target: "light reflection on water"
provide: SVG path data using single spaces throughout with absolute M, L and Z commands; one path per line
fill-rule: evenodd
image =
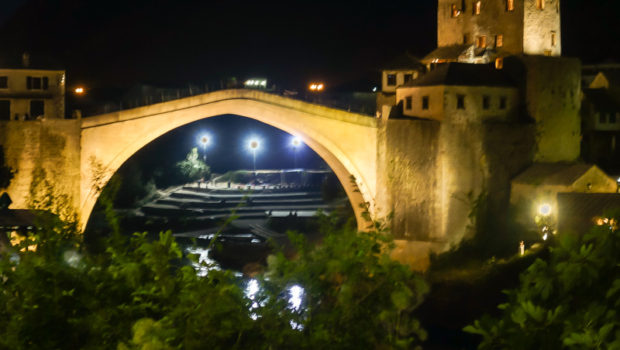
M 208 257 L 209 249 L 202 247 L 190 246 L 185 248 L 186 254 L 194 254 L 198 255 L 198 262 L 191 261 L 191 266 L 195 269 L 198 276 L 203 277 L 207 275 L 209 270 L 213 269 L 218 270 L 220 269 L 216 261 Z

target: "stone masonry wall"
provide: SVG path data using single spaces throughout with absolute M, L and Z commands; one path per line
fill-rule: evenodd
M 13 201 L 11 209 L 22 209 L 31 208 L 50 209 L 54 211 L 67 209 L 74 210 L 79 207 L 80 189 L 80 129 L 78 120 L 47 119 L 43 121 L 18 121 L 0 122 L 0 144 L 4 150 L 7 163 L 16 173 L 8 189 L 8 193 Z

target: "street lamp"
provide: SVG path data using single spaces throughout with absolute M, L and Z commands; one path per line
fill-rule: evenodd
M 299 137 L 293 137 L 291 141 L 291 144 L 293 148 L 294 156 L 294 168 L 297 168 L 297 163 L 296 158 L 298 147 L 301 146 L 302 141 L 301 140 Z
M 259 140 L 255 139 L 250 139 L 248 143 L 248 146 L 251 151 L 252 151 L 253 157 L 253 166 L 254 174 L 256 174 L 256 153 L 260 146 L 260 144 Z
M 210 139 L 209 135 L 205 134 L 200 137 L 199 142 L 202 146 L 203 150 L 203 161 L 206 162 L 206 148 L 210 141 Z
M 85 91 L 84 87 L 80 86 L 79 86 L 74 89 L 74 93 L 77 95 L 82 95 L 86 92 Z
M 546 203 L 542 203 L 538 208 L 538 214 L 535 218 L 535 221 L 539 228 L 540 229 L 543 240 L 547 240 L 549 236 L 548 237 L 549 232 L 554 233 L 552 228 L 551 221 L 552 208 L 550 204 Z

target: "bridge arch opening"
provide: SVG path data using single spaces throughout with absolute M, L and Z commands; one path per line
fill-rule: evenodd
M 247 92 L 228 94 L 224 91 L 194 97 L 85 119 L 82 125 L 82 178 L 80 218 L 84 229 L 100 193 L 98 189 L 108 182 L 112 175 L 133 155 L 152 141 L 173 130 L 196 121 L 223 115 L 236 115 L 258 121 L 303 139 L 305 144 L 320 156 L 336 175 L 344 189 L 350 202 L 360 229 L 367 228 L 367 217 L 364 213 L 373 200 L 372 182 L 367 178 L 374 178 L 374 158 L 366 164 L 359 164 L 360 154 L 365 152 L 364 145 L 373 150 L 372 157 L 376 148 L 374 136 L 375 130 L 374 125 L 363 120 L 362 124 L 353 122 L 335 113 L 336 118 L 326 117 L 321 108 L 299 101 L 294 101 L 293 106 L 282 105 L 279 99 L 288 100 L 278 96 L 252 96 L 248 99 Z M 94 175 L 95 166 L 103 170 L 100 174 Z M 362 137 L 363 143 L 355 142 L 357 137 Z

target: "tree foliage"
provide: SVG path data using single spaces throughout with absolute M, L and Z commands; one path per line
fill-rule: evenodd
M 482 339 L 479 349 L 620 349 L 620 274 L 620 232 L 613 226 L 596 226 L 588 233 L 580 237 L 572 235 L 560 235 L 558 243 L 549 247 L 549 260 L 537 259 L 520 277 L 521 283 L 518 288 L 508 291 L 508 302 L 499 306 L 502 311 L 500 319 L 495 319 L 487 316 L 466 327 L 465 331 L 481 335 Z
M 426 336 L 417 321 L 410 317 L 410 311 L 418 305 L 427 289 L 422 279 L 408 268 L 389 259 L 390 243 L 383 232 L 357 234 L 353 229 L 329 230 L 322 244 L 313 246 L 298 235 L 292 235 L 298 248 L 297 256 L 290 260 L 280 253 L 269 258 L 269 265 L 265 273 L 251 281 L 230 271 L 217 269 L 203 262 L 201 266 L 209 271 L 204 275 L 198 274 L 193 265 L 183 262 L 187 257 L 197 264 L 197 256 L 185 256 L 169 232 L 160 234 L 159 239 L 151 240 L 138 232 L 129 238 L 114 234 L 106 240 L 106 252 L 90 253 L 71 227 L 56 225 L 31 235 L 10 253 L 0 257 L 0 349 L 92 349 L 107 348 L 130 349 L 288 349 L 411 348 Z M 301 304 L 297 307 L 291 305 L 291 286 L 302 286 Z M 250 294 L 246 288 L 249 283 L 256 283 L 258 290 Z
M 178 162 L 177 165 L 181 173 L 186 179 L 188 181 L 195 181 L 204 178 L 208 178 L 210 174 L 210 169 L 200 158 L 197 148 L 193 148 L 187 155 L 185 160 Z

